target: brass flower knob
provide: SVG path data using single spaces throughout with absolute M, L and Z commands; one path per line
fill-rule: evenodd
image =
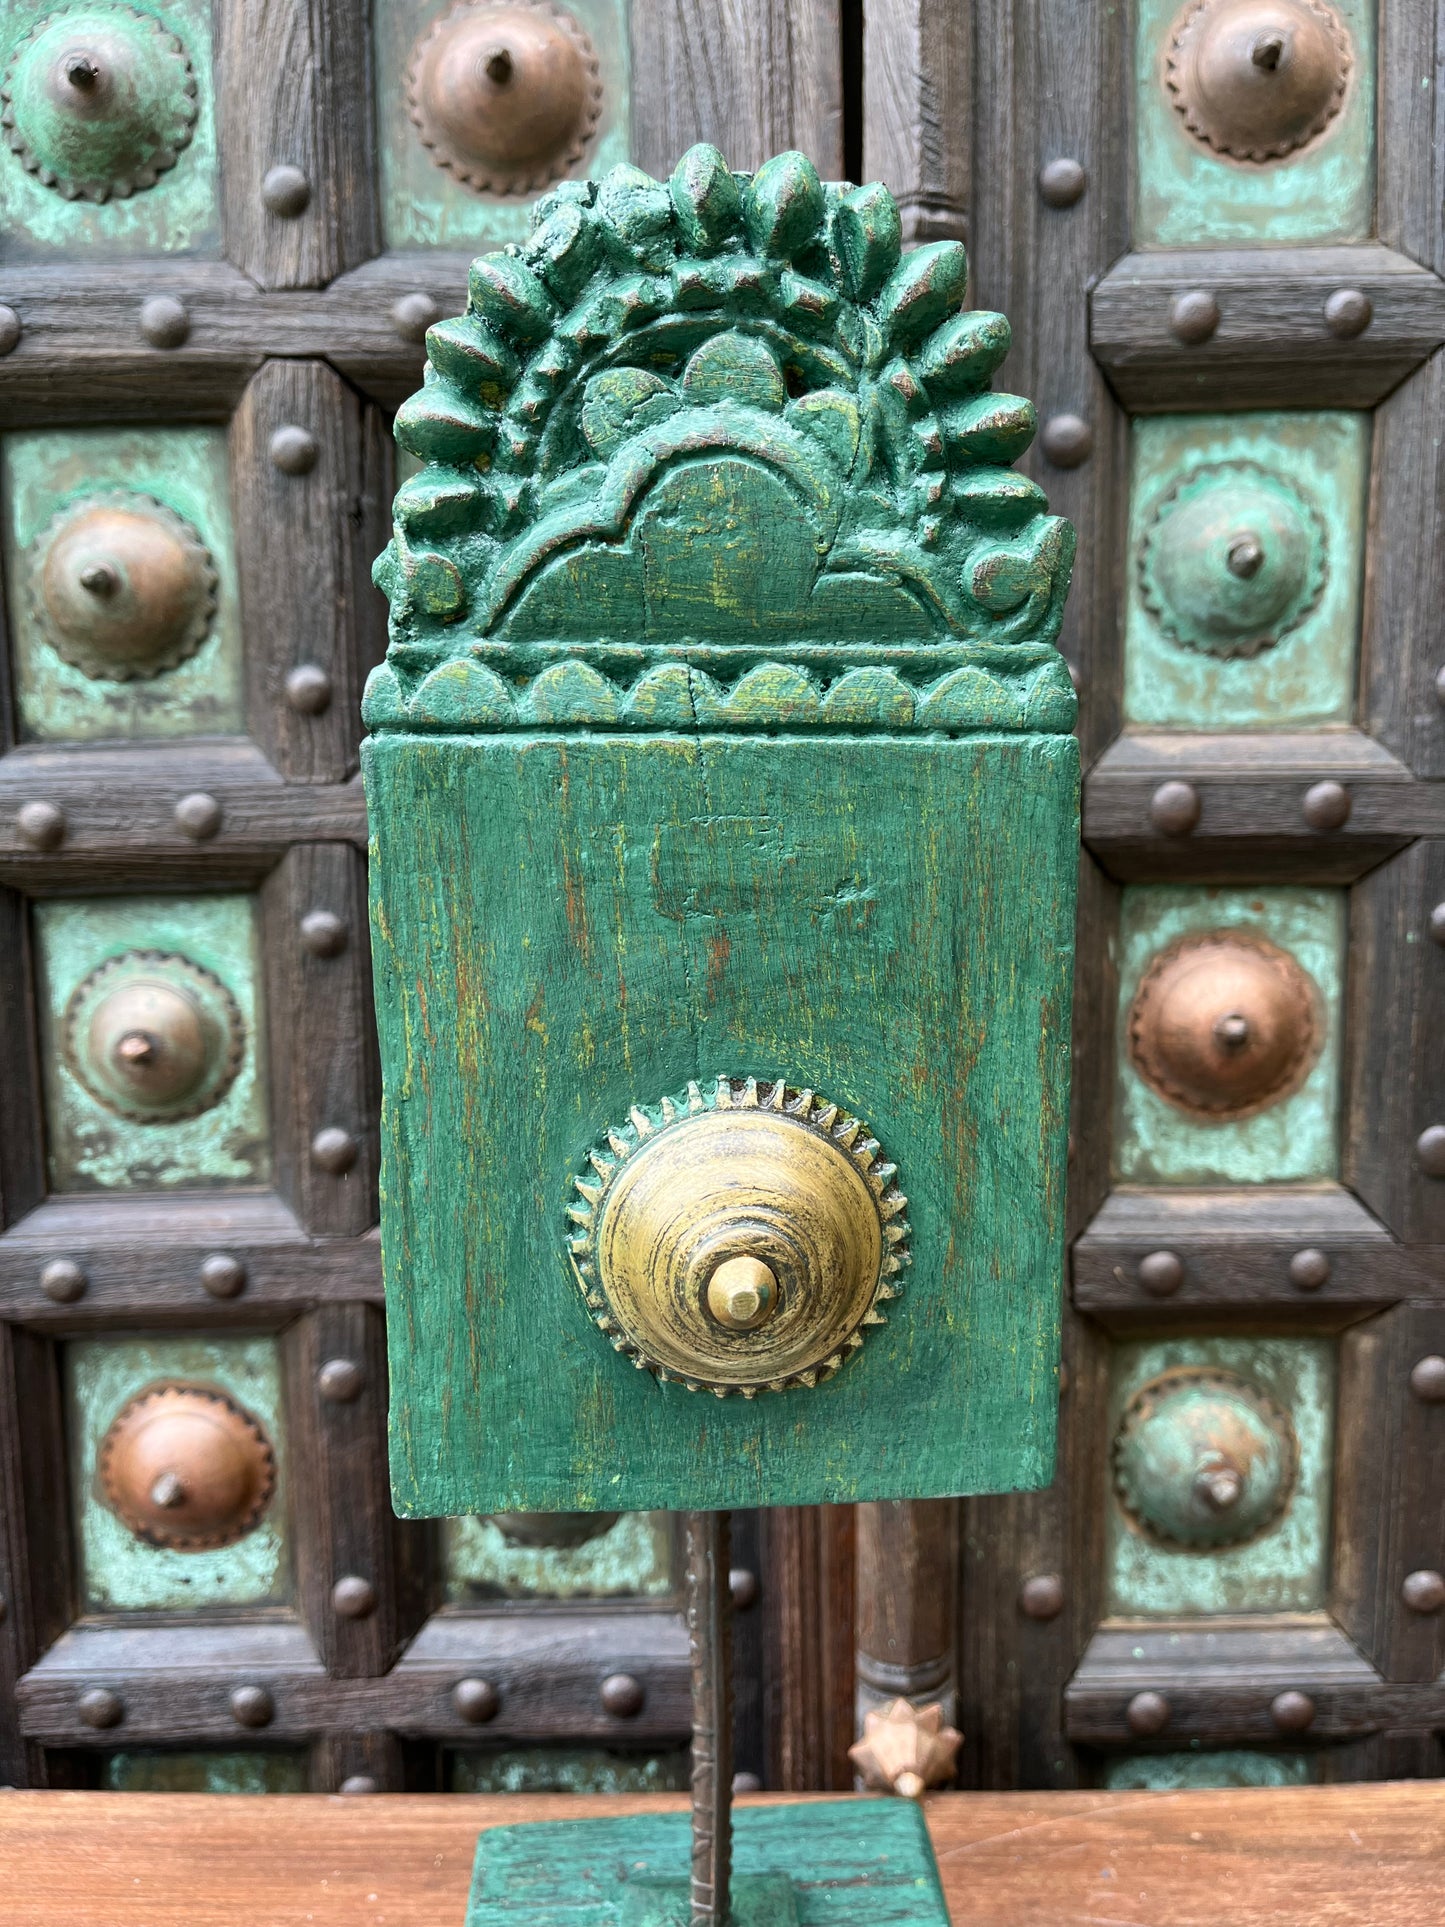
M 918 1800 L 929 1787 L 942 1784 L 953 1776 L 963 1736 L 958 1730 L 944 1724 L 942 1705 L 935 1703 L 919 1708 L 900 1696 L 883 1709 L 865 1713 L 863 1737 L 849 1748 L 849 1756 L 866 1788 Z
M 109 0 L 92 0 L 46 13 L 19 43 L 0 85 L 0 122 L 9 145 L 29 172 L 66 198 L 101 202 L 153 186 L 191 140 L 198 114 L 196 82 L 182 42 L 153 16 Z
M 36 541 L 31 572 L 32 598 L 41 629 L 60 656 L 91 678 L 117 680 L 154 677 L 194 654 L 208 635 L 216 610 L 217 575 L 210 556 L 193 527 L 160 502 L 142 494 L 120 493 L 86 498 L 62 511 Z
M 1166 84 L 1173 103 L 1192 135 L 1204 144 L 1238 161 L 1262 162 L 1286 156 L 1317 140 L 1341 111 L 1353 63 L 1351 44 L 1339 17 L 1321 0 L 1192 0 L 1176 24 L 1166 58 Z
M 1290 954 L 1250 929 L 1230 929 L 1183 936 L 1152 959 L 1140 982 L 1127 1016 L 1131 1063 L 1147 1084 L 1178 1107 L 1206 1120 L 1228 1121 L 1264 1109 L 1296 1089 L 1309 1072 L 1322 1042 L 1317 993 L 1311 979 Z
M 550 0 L 459 0 L 421 36 L 412 55 L 407 88 L 410 115 L 433 159 L 475 189 L 500 194 L 529 194 L 570 171 L 581 159 L 600 117 L 602 95 L 597 56 L 578 20 Z
M 721 1395 L 815 1385 L 861 1345 L 864 1326 L 886 1322 L 879 1303 L 898 1296 L 897 1277 L 909 1260 L 904 1198 L 879 1145 L 861 1122 L 803 1088 L 721 1077 L 706 1091 L 696 1083 L 652 1109 L 634 1106 L 628 1123 L 609 1132 L 576 1180 L 569 1251 L 589 1309 L 616 1348 L 658 1376 Z
M 125 1405 L 105 1434 L 99 1451 L 98 1474 L 105 1501 L 134 1535 L 155 1546 L 186 1552 L 216 1549 L 233 1543 L 258 1525 L 275 1491 L 276 1467 L 273 1447 L 259 1421 L 225 1393 L 203 1385 L 171 1383 L 148 1389 Z
M 1272 1526 L 1288 1503 L 1297 1474 L 1298 1446 L 1288 1413 L 1258 1386 L 1233 1373 L 1209 1368 L 1182 1368 L 1159 1375 L 1133 1395 L 1112 1446 L 1115 1489 L 1130 1522 L 1149 1537 L 1180 1546 L 1218 1547 L 1246 1542 Z
M 66 1007 L 62 1045 L 68 1066 L 94 1099 L 115 1113 L 141 1123 L 172 1123 L 198 1114 L 220 1101 L 239 1070 L 244 1047 L 244 1025 L 234 1000 L 219 979 L 182 955 L 134 950 L 106 961 L 78 984 Z

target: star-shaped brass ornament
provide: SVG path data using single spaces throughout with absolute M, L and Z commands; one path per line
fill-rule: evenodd
M 939 1785 L 953 1777 L 963 1734 L 945 1723 L 941 1704 L 933 1703 L 920 1708 L 900 1697 L 883 1709 L 865 1714 L 863 1737 L 849 1749 L 849 1756 L 867 1788 L 917 1800 L 929 1787 Z

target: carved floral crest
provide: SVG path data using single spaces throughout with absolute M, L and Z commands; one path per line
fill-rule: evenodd
M 473 263 L 467 314 L 431 327 L 424 385 L 397 414 L 397 441 L 423 465 L 397 491 L 394 537 L 374 571 L 392 606 L 390 651 L 367 689 L 369 728 L 462 731 L 569 724 L 636 728 L 797 727 L 1068 730 L 1075 698 L 1055 649 L 1075 539 L 1036 484 L 1010 467 L 1035 432 L 1032 404 L 989 388 L 1011 338 L 1003 315 L 962 309 L 968 264 L 957 242 L 901 253 L 898 208 L 883 186 L 825 185 L 802 154 L 782 154 L 751 176 L 731 173 L 714 147 L 690 149 L 666 184 L 624 165 L 598 183 L 566 182 L 539 201 L 530 239 Z

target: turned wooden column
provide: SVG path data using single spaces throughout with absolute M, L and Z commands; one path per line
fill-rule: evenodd
M 959 1542 L 959 1503 L 955 1500 L 873 1502 L 857 1506 L 856 1715 L 860 1732 L 866 1714 L 902 1697 L 917 1705 L 940 1703 L 945 1722 L 951 1723 L 954 1714 Z

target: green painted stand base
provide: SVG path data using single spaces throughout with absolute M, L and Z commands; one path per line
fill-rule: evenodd
M 948 1916 L 922 1812 L 911 1802 L 879 1798 L 740 1810 L 734 1814 L 733 1927 L 941 1927 L 948 1927 Z M 499 1828 L 484 1833 L 479 1841 L 466 1927 L 656 1927 L 688 1927 L 689 1815 L 674 1813 Z

